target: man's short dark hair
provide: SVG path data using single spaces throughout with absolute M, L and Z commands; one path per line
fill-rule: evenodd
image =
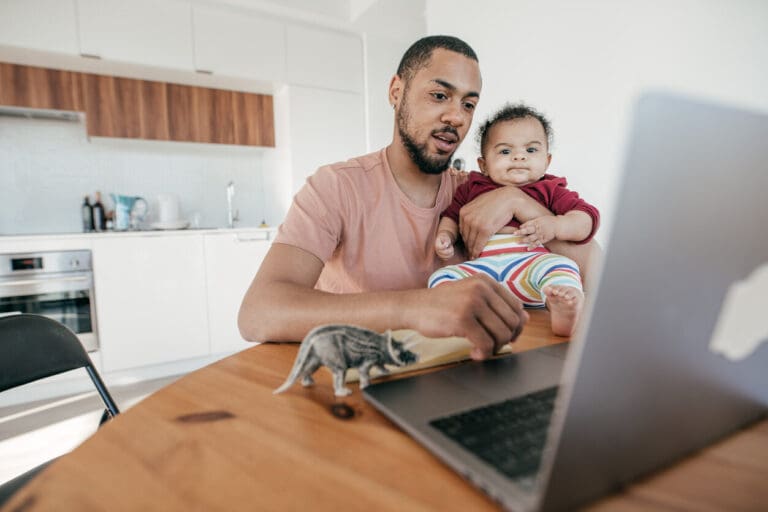
M 544 130 L 547 140 L 547 147 L 551 146 L 553 135 L 551 126 L 549 121 L 542 113 L 523 103 L 507 104 L 503 106 L 500 110 L 493 114 L 478 128 L 477 139 L 479 143 L 481 155 L 484 149 L 490 130 L 495 124 L 506 121 L 510 121 L 528 118 L 534 118 L 540 122 Z
M 466 43 L 460 39 L 452 36 L 440 35 L 435 35 L 422 38 L 412 44 L 410 48 L 406 51 L 401 60 L 397 70 L 397 75 L 406 82 L 419 70 L 426 66 L 428 63 L 433 51 L 440 48 L 458 53 L 478 62 L 478 57 L 472 48 Z

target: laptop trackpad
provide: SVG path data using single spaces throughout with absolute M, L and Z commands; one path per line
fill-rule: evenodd
M 394 409 L 398 416 L 420 422 L 511 398 L 558 384 L 564 361 L 562 354 L 565 348 L 554 352 L 537 350 L 515 354 L 481 362 L 468 362 L 455 367 L 423 375 L 371 385 L 364 392 L 387 409 Z

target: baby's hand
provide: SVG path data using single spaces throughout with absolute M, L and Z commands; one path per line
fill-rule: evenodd
M 454 248 L 453 241 L 451 237 L 448 233 L 442 231 L 437 233 L 435 241 L 435 251 L 439 258 L 446 260 L 450 258 L 454 255 Z
M 554 216 L 543 216 L 524 223 L 513 234 L 519 236 L 523 236 L 523 242 L 527 244 L 530 250 L 537 246 L 543 245 L 556 238 L 558 218 Z

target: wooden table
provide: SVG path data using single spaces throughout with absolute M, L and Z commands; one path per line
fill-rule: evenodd
M 315 388 L 295 386 L 282 395 L 271 395 L 288 373 L 296 354 L 296 344 L 261 344 L 190 374 L 152 395 L 105 426 L 71 453 L 63 456 L 8 502 L 2 511 L 125 510 L 129 511 L 344 510 L 458 510 L 475 511 L 496 510 L 497 506 L 368 405 L 354 385 L 354 394 L 343 400 L 356 411 L 352 420 L 337 419 L 329 410 L 338 400 L 333 396 L 330 373 L 319 371 Z M 588 508 L 595 511 L 768 510 L 768 421 L 764 421 L 688 459 Z M 514 349 L 521 351 L 564 341 L 549 334 L 547 312 L 536 312 Z

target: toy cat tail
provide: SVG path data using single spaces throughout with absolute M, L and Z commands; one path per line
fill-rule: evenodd
M 278 394 L 284 392 L 294 384 L 302 372 L 304 363 L 310 350 L 310 343 L 306 343 L 309 338 L 309 333 L 301 343 L 300 348 L 293 366 L 289 375 L 284 383 L 279 387 L 273 391 L 273 394 Z

